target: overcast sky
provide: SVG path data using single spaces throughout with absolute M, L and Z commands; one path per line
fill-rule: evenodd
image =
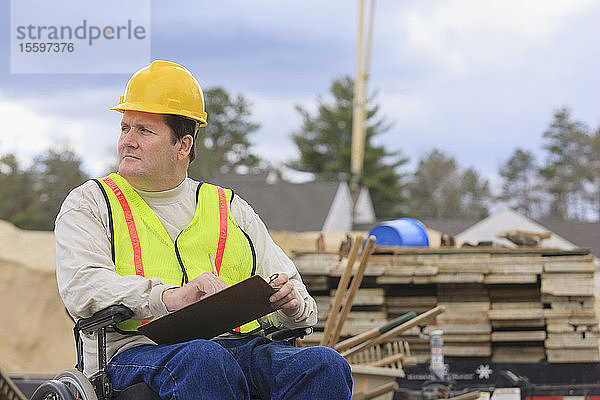
M 582 0 L 465 0 L 419 1 L 378 0 L 376 8 L 370 90 L 384 115 L 394 127 L 379 139 L 391 150 L 398 150 L 410 157 L 412 169 L 420 157 L 435 147 L 456 158 L 462 168 L 474 167 L 488 179 L 496 179 L 498 167 L 518 147 L 540 153 L 542 135 L 558 106 L 570 107 L 574 117 L 595 129 L 600 126 L 600 1 Z M 231 93 L 244 95 L 252 102 L 254 120 L 262 126 L 252 138 L 257 154 L 277 164 L 298 156 L 289 135 L 301 125 L 295 105 L 313 108 L 319 95 L 328 100 L 331 81 L 355 72 L 358 0 L 318 0 L 190 1 L 151 1 L 151 58 L 171 60 L 187 66 L 203 87 L 221 86 Z M 15 152 L 25 161 L 51 146 L 68 144 L 83 157 L 86 171 L 93 175 L 103 173 L 105 166 L 113 161 L 120 115 L 109 109 L 122 93 L 130 74 L 10 74 L 10 0 L 0 0 L 0 153 Z

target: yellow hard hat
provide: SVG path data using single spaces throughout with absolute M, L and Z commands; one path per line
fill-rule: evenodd
M 204 110 L 204 99 L 202 91 L 198 83 L 188 70 L 182 66 L 172 62 L 157 60 L 136 72 L 129 81 L 125 90 L 125 95 L 120 97 L 119 104 L 109 109 L 121 112 L 128 110 L 163 114 L 171 114 L 180 115 L 198 121 L 200 127 L 206 126 L 207 114 Z

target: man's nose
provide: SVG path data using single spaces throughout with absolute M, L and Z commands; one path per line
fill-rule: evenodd
M 126 132 L 122 134 L 122 144 L 128 147 L 137 147 L 138 144 L 137 139 L 137 134 L 134 129 L 131 129 Z

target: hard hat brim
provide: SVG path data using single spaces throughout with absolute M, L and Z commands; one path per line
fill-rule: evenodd
M 200 127 L 203 127 L 207 125 L 206 119 L 207 117 L 207 112 L 199 113 L 186 110 L 175 110 L 167 106 L 163 106 L 155 104 L 146 104 L 140 103 L 122 102 L 110 108 L 110 110 L 114 110 L 122 113 L 125 111 L 133 111 L 146 112 L 156 114 L 167 114 L 178 115 L 192 119 L 198 122 Z

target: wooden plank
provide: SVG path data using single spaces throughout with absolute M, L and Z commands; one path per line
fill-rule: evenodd
M 454 357 L 489 357 L 492 353 L 491 346 L 488 342 L 487 344 L 475 344 L 465 345 L 461 344 L 457 345 L 448 344 L 444 344 L 444 355 Z
M 517 310 L 524 309 L 539 309 L 543 308 L 542 303 L 538 301 L 524 301 L 520 302 L 491 302 L 491 309 L 498 310 L 503 310 L 510 309 L 514 310 L 519 309 Z
M 596 340 L 600 339 L 600 332 L 596 331 L 595 332 L 589 331 L 580 331 L 574 330 L 576 331 L 554 333 L 548 332 L 547 335 L 547 339 L 551 339 L 559 341 L 567 341 L 572 340 L 576 341 L 580 339 L 596 339 Z
M 594 292 L 594 281 L 590 278 L 549 278 L 547 273 L 542 276 L 541 292 L 544 294 L 550 294 L 556 296 L 577 296 L 586 295 L 591 296 Z
M 518 284 L 537 283 L 538 276 L 534 274 L 501 274 L 495 273 L 493 274 L 489 274 L 485 276 L 483 282 L 486 284 Z
M 488 314 L 489 320 L 531 320 L 540 319 L 544 317 L 544 309 L 531 308 L 533 309 L 495 309 L 489 310 Z
M 544 309 L 544 315 L 546 319 L 566 318 L 573 317 L 593 317 L 597 314 L 594 309 L 579 310 L 559 309 Z
M 597 337 L 583 338 L 563 338 L 551 336 L 545 340 L 545 347 L 548 349 L 568 349 L 588 348 L 598 350 L 599 345 Z
M 490 272 L 490 267 L 488 264 L 472 263 L 474 264 L 461 262 L 462 263 L 438 263 L 437 266 L 440 273 L 461 273 L 459 274 L 468 273 L 477 273 L 486 274 Z
M 415 276 L 413 277 L 412 278 L 412 282 L 410 283 L 417 284 L 429 284 L 435 282 L 435 276 Z
M 491 334 L 448 334 L 445 331 L 443 337 L 445 347 L 447 344 L 456 343 L 462 343 L 483 342 L 489 342 L 491 339 Z
M 575 262 L 555 261 L 553 262 L 544 262 L 544 272 L 551 272 L 586 273 L 593 273 L 598 269 L 593 261 Z
M 440 283 L 480 283 L 484 281 L 484 275 L 481 273 L 439 273 L 438 275 L 432 278 L 431 282 Z
M 523 342 L 538 341 L 542 341 L 546 339 L 546 332 L 542 330 L 540 331 L 506 331 L 492 332 L 492 342 Z
M 544 346 L 492 346 L 492 362 L 498 363 L 517 362 L 539 362 L 544 360 L 546 356 Z
M 580 303 L 584 307 L 594 307 L 595 301 L 595 296 L 555 296 L 548 294 L 541 294 L 541 301 L 544 303 Z
M 386 296 L 386 304 L 389 306 L 398 306 L 402 305 L 411 306 L 435 306 L 437 303 L 437 296 Z
M 384 288 L 359 288 L 356 293 L 354 297 L 352 305 L 354 306 L 375 305 L 380 305 L 384 304 Z M 330 292 L 330 297 L 334 298 L 338 289 L 332 289 Z M 347 297 L 344 295 L 344 299 Z
M 508 261 L 505 261 L 505 263 L 494 264 L 490 265 L 490 274 L 529 274 L 537 275 L 543 273 L 543 264 L 536 260 L 534 264 L 528 263 L 516 263 Z
M 517 320 L 492 320 L 491 324 L 494 329 L 511 328 L 541 328 L 545 327 L 546 321 L 542 318 L 538 319 L 534 319 L 530 320 L 531 319 Z
M 421 266 L 407 265 L 401 266 L 388 266 L 384 271 L 383 276 L 414 276 L 416 270 Z M 431 275 L 434 275 L 438 271 L 434 271 L 436 272 Z
M 465 334 L 488 334 L 492 331 L 490 323 L 480 322 L 476 322 L 468 324 L 436 324 L 428 325 L 425 332 L 430 332 L 436 329 L 440 329 L 444 331 L 444 334 L 452 335 Z
M 595 362 L 600 361 L 600 356 L 599 351 L 590 351 L 590 349 L 547 349 L 546 352 L 548 362 L 553 363 L 563 363 L 580 362 Z
M 413 277 L 411 276 L 394 276 L 385 275 L 381 276 L 376 277 L 376 283 L 379 285 L 386 285 L 405 284 L 409 284 L 413 283 Z
M 492 302 L 501 301 L 530 301 L 532 300 L 539 301 L 540 293 L 539 288 L 533 285 L 512 285 L 508 286 L 491 286 L 489 289 L 489 296 Z

